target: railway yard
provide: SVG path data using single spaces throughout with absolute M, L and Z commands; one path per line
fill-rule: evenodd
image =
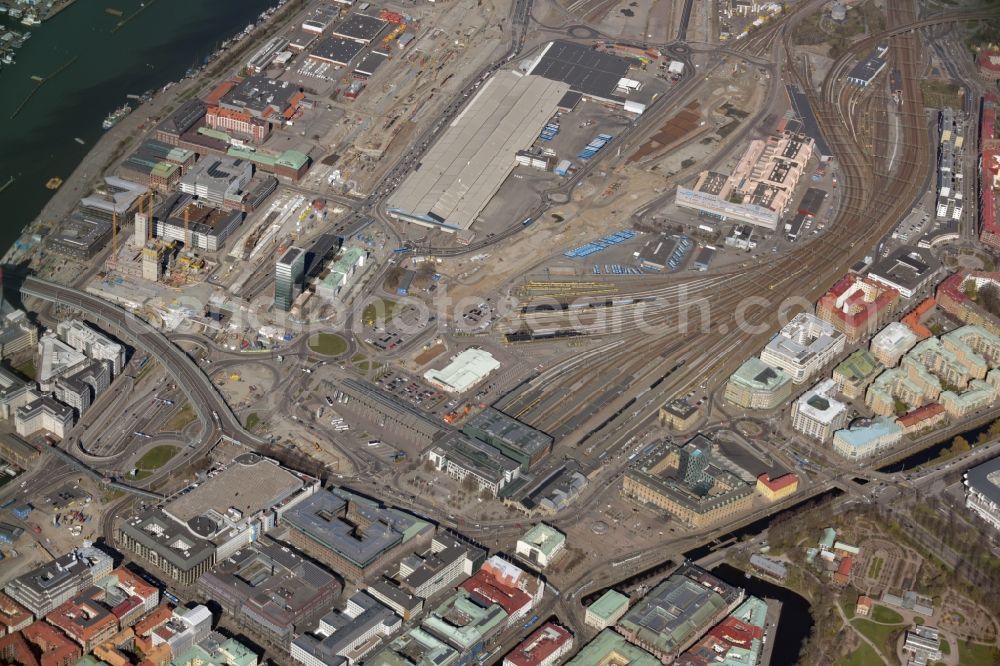
M 759 623 L 750 664 L 788 663 L 826 644 L 828 664 L 862 663 L 865 650 L 905 665 L 910 636 L 870 637 L 844 609 L 896 594 L 852 545 L 820 546 L 821 576 L 796 553 L 813 535 L 769 552 L 768 529 L 823 511 L 832 524 L 859 511 L 911 554 L 912 589 L 987 612 L 989 631 L 961 633 L 948 615 L 928 615 L 957 649 L 940 663 L 965 664 L 976 649 L 997 656 L 996 602 L 980 595 L 995 575 L 961 553 L 953 538 L 916 527 L 930 522 L 917 497 L 964 529 L 982 531 L 982 548 L 1000 554 L 993 513 L 975 506 L 977 471 L 994 464 L 1000 392 L 1000 219 L 996 219 L 996 84 L 987 55 L 962 59 L 977 25 L 996 25 L 995 9 L 978 2 L 792 0 L 755 7 L 729 0 L 449 0 L 428 3 L 288 1 L 210 77 L 204 73 L 151 101 L 142 130 L 112 129 L 100 151 L 120 142 L 103 184 L 49 229 L 39 251 L 8 253 L 5 312 L 3 352 L 0 451 L 12 478 L 0 487 L 0 586 L 13 598 L 24 574 L 66 554 L 85 538 L 154 582 L 173 604 L 215 603 L 206 579 L 272 543 L 329 575 L 348 603 L 326 604 L 353 632 L 359 602 L 375 604 L 395 628 L 345 648 L 334 630 L 306 630 L 301 618 L 280 635 L 224 605 L 215 620 L 221 632 L 251 641 L 261 663 L 404 663 L 413 640 L 455 655 L 434 664 L 529 664 L 512 658 L 534 624 L 567 628 L 573 664 L 607 663 L 582 657 L 615 639 L 660 663 L 697 664 L 724 621 Z M 746 569 L 751 551 L 787 572 L 766 578 L 818 610 L 832 585 L 845 641 L 830 645 L 829 615 L 802 627 L 768 597 L 758 618 L 739 581 L 709 575 L 725 562 Z M 715 590 L 726 610 L 691 635 L 642 639 L 643 607 L 665 603 L 658 590 L 673 585 Z M 474 576 L 457 587 L 458 573 L 411 608 L 410 580 L 461 545 Z M 505 619 L 469 643 L 450 606 L 487 611 Z M 528 528 L 566 540 L 556 565 L 523 553 Z M 627 614 L 594 621 L 610 590 L 625 593 Z M 52 331 L 67 318 L 91 328 L 86 346 Z M 97 382 L 111 348 L 125 363 Z M 940 562 L 947 589 L 923 569 L 921 560 Z M 490 598 L 514 576 L 521 587 L 502 602 Z M 865 564 L 853 575 L 847 552 Z M 532 596 L 528 611 L 508 606 Z

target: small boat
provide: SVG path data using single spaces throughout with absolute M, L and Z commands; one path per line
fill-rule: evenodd
M 78 137 L 75 137 L 74 140 L 75 141 L 81 145 L 85 145 L 85 144 L 84 140 Z
M 47 189 L 51 190 L 55 190 L 59 188 L 63 184 L 63 180 L 58 177 L 53 177 L 48 180 L 45 185 Z

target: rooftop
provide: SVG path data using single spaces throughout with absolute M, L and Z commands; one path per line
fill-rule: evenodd
M 606 621 L 610 619 L 614 614 L 629 603 L 629 597 L 610 588 L 599 598 L 587 607 L 587 611 Z
M 534 546 L 543 552 L 547 557 L 551 557 L 556 550 L 565 543 L 566 539 L 565 535 L 556 529 L 543 523 L 539 523 L 535 525 L 523 536 L 518 540 Z
M 461 393 L 471 388 L 492 372 L 500 367 L 500 363 L 487 351 L 474 348 L 469 348 L 454 356 L 447 366 L 439 370 L 435 369 L 428 370 L 424 375 L 427 380 L 441 386 L 454 393 Z M 505 420 L 493 414 L 492 420 L 498 425 Z
M 591 666 L 600 665 L 629 666 L 662 666 L 660 660 L 644 650 L 626 641 L 625 638 L 611 629 L 605 629 L 580 650 L 575 657 L 567 662 L 564 666 Z
M 886 417 L 878 417 L 869 425 L 855 428 L 838 430 L 835 435 L 838 441 L 854 448 L 864 447 L 875 440 L 902 432 L 902 427 L 893 419 Z
M 336 36 L 343 37 L 367 44 L 377 37 L 388 24 L 385 20 L 375 17 L 359 13 L 353 13 L 339 24 L 333 27 L 331 33 Z
M 931 253 L 929 249 L 905 245 L 896 249 L 885 258 L 875 264 L 869 271 L 869 277 L 894 287 L 899 287 L 911 291 L 917 289 L 922 282 L 941 267 L 941 263 Z
M 561 40 L 557 40 L 547 44 L 531 70 L 530 74 L 565 83 L 574 91 L 579 92 L 589 97 L 623 103 L 624 99 L 616 93 L 619 81 L 627 75 L 631 65 L 627 59 L 612 54 L 597 51 L 588 46 Z
M 508 662 L 514 666 L 534 666 L 549 658 L 558 650 L 568 643 L 572 643 L 574 636 L 566 629 L 549 621 L 530 635 L 505 657 L 505 663 Z
M 965 485 L 971 490 L 982 495 L 995 504 L 1000 505 L 1000 457 L 996 457 L 967 471 L 965 475 Z
M 821 381 L 808 391 L 803 394 L 796 402 L 798 412 L 813 421 L 829 425 L 847 410 L 847 405 L 835 399 L 836 385 L 832 379 L 827 378 Z
M 461 588 L 439 606 L 430 612 L 421 625 L 460 650 L 467 650 L 496 633 L 509 616 L 498 603 L 492 602 Z
M 730 380 L 755 390 L 771 390 L 791 381 L 791 377 L 783 370 L 779 368 L 773 368 L 756 357 L 751 357 L 741 365 L 739 369 L 731 376 Z
M 309 56 L 343 65 L 347 65 L 364 49 L 364 45 L 355 40 L 341 37 L 327 37 L 318 43 L 311 51 Z

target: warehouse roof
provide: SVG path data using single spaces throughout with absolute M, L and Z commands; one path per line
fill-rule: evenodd
M 631 63 L 627 60 L 612 54 L 600 52 L 584 45 L 558 40 L 548 43 L 529 74 L 567 83 L 573 90 L 588 96 L 623 103 L 625 98 L 614 94 L 618 87 L 618 83 L 628 72 Z
M 328 37 L 317 44 L 310 53 L 309 57 L 328 61 L 342 65 L 347 65 L 364 49 L 364 45 L 356 41 L 350 39 L 339 37 Z
M 521 76 L 513 72 L 501 71 L 485 82 L 474 97 L 426 154 L 418 168 L 407 177 L 389 200 L 389 213 L 410 221 L 451 230 L 468 229 L 502 184 L 515 165 L 514 153 L 530 145 L 556 111 L 558 102 L 568 90 L 568 85 L 533 76 Z
M 354 69 L 355 73 L 365 76 L 371 76 L 382 64 L 388 60 L 388 54 L 373 50 L 368 53 Z
M 358 13 L 354 13 L 332 29 L 331 34 L 366 44 L 374 40 L 388 24 L 386 20 Z
M 488 352 L 480 349 L 470 348 L 453 357 L 450 363 L 440 370 L 432 369 L 427 371 L 424 376 L 429 382 L 442 387 L 450 392 L 461 393 L 469 389 L 482 380 L 492 372 L 500 367 L 500 363 Z

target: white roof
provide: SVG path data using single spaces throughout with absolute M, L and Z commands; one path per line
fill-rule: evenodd
M 836 385 L 834 381 L 828 378 L 821 381 L 798 399 L 798 411 L 811 420 L 825 424 L 831 423 L 843 412 L 847 409 L 846 405 L 832 397 L 836 392 Z M 809 403 L 814 398 L 819 398 L 826 401 L 828 407 L 824 409 Z
M 431 369 L 423 375 L 429 382 L 450 392 L 461 393 L 472 387 L 502 365 L 490 353 L 480 349 L 470 348 L 455 356 L 447 366 L 439 370 Z

